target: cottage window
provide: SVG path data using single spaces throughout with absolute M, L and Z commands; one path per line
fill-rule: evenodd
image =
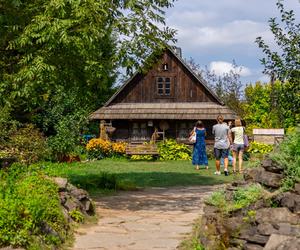
M 171 92 L 171 78 L 167 77 L 158 77 L 156 81 L 157 81 L 157 94 L 160 96 L 170 96 Z

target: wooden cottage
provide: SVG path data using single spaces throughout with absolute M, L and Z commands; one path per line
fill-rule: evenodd
M 130 79 L 124 83 L 116 93 L 109 99 L 105 105 L 90 115 L 90 119 L 95 120 L 104 120 L 111 123 L 116 129 L 112 136 L 112 140 L 145 141 L 149 141 L 155 129 L 167 138 L 175 138 L 180 141 L 186 141 L 189 133 L 197 120 L 202 120 L 207 129 L 208 139 L 212 139 L 211 129 L 216 122 L 216 117 L 221 113 L 226 120 L 231 120 L 236 118 L 236 114 L 222 103 L 214 93 L 210 90 L 205 81 L 190 68 L 176 51 L 168 47 L 162 55 L 148 72 L 144 74 L 137 72 Z

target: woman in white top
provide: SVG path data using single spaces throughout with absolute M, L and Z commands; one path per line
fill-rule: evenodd
M 242 167 L 243 159 L 243 154 L 245 146 L 244 145 L 244 138 L 243 140 L 244 134 L 244 127 L 243 127 L 240 119 L 236 119 L 235 122 L 235 127 L 231 129 L 232 134 L 234 138 L 233 145 L 231 139 L 231 146 L 233 157 L 233 172 L 236 172 L 236 159 L 238 155 L 239 165 L 239 173 L 242 173 L 243 169 Z

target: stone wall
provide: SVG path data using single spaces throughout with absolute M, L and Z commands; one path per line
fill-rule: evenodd
M 73 185 L 69 183 L 67 179 L 59 177 L 52 178 L 57 185 L 58 184 L 60 201 L 62 206 L 63 212 L 65 216 L 68 221 L 72 221 L 73 220 L 70 214 L 73 211 L 78 211 L 87 216 L 91 216 L 95 214 L 95 208 L 91 199 L 88 194 L 85 190 L 77 188 Z
M 226 197 L 232 197 L 232 192 L 240 187 L 245 187 L 253 183 L 258 183 L 266 188 L 266 195 L 251 205 L 228 214 L 224 214 L 215 207 L 208 205 L 205 206 L 204 213 L 201 224 L 200 240 L 206 250 L 230 249 L 231 250 L 243 249 L 248 250 L 278 250 L 291 249 L 295 250 L 300 249 L 300 183 L 296 184 L 293 190 L 286 192 L 281 192 L 279 188 L 284 175 L 282 167 L 274 162 L 270 159 L 267 159 L 262 162 L 261 167 L 246 169 L 243 181 L 237 181 L 226 187 Z

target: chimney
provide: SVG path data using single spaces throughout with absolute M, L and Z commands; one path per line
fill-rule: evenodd
M 182 51 L 180 47 L 178 47 L 174 46 L 173 48 L 176 55 L 181 58 L 182 56 Z

